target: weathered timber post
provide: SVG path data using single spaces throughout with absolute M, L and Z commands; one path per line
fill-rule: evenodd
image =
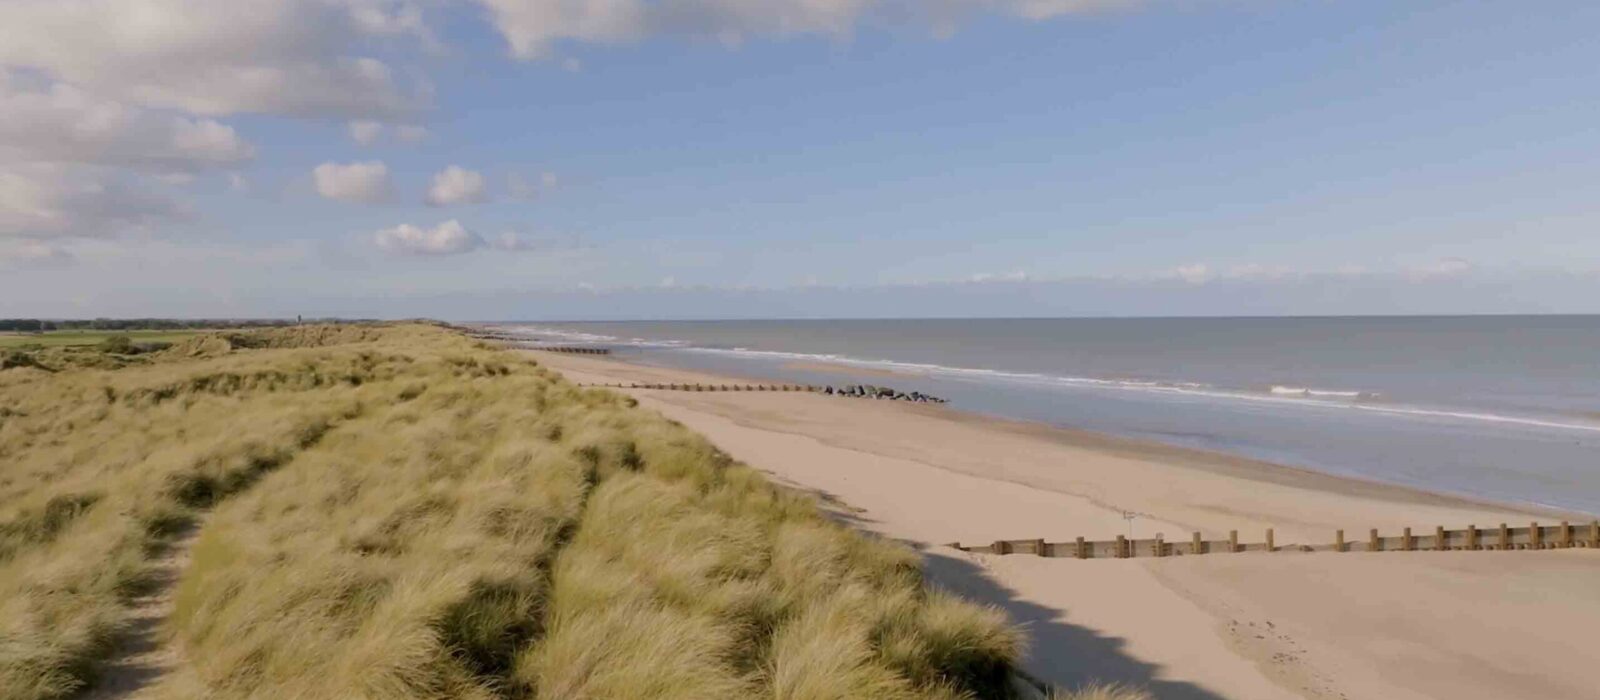
M 1403 528 L 1401 551 L 1412 551 L 1414 547 L 1414 543 L 1410 527 Z
M 1542 532 L 1537 522 L 1530 523 L 1529 536 L 1529 549 L 1542 549 Z
M 1008 553 L 1008 549 L 1007 542 L 1003 540 L 996 540 L 991 546 L 994 554 L 1003 555 Z
M 1335 552 L 1346 552 L 1346 546 L 1343 529 L 1336 530 Z
M 1444 551 L 1446 548 L 1446 538 L 1444 526 L 1436 526 L 1435 539 L 1435 545 L 1434 549 L 1437 551 Z
M 1158 534 L 1154 540 L 1154 556 L 1159 557 L 1165 557 L 1165 548 L 1162 536 Z
M 1506 523 L 1501 523 L 1500 528 L 1500 536 L 1499 549 L 1503 551 L 1511 549 L 1510 536 L 1510 531 Z
M 1382 542 L 1379 536 L 1377 529 L 1370 529 L 1368 551 L 1374 552 L 1382 550 Z
M 1080 536 L 1076 538 L 1076 557 L 1079 559 L 1087 559 L 1089 554 L 1084 537 Z
M 1266 549 L 1268 552 L 1272 552 L 1276 551 L 1275 545 L 1273 528 L 1266 528 Z
M 1479 547 L 1479 536 L 1477 528 L 1473 525 L 1469 525 L 1467 529 L 1467 536 L 1466 549 L 1471 550 L 1477 550 Z
M 1572 529 L 1568 521 L 1561 521 L 1558 544 L 1559 548 L 1571 548 L 1573 545 L 1573 536 Z
M 1589 547 L 1592 549 L 1600 548 L 1600 521 L 1592 521 L 1590 530 L 1589 543 Z
M 1127 542 L 1125 536 L 1119 534 L 1116 539 L 1116 558 L 1127 558 Z
M 1204 554 L 1204 543 L 1200 532 L 1196 531 L 1193 534 L 1191 549 L 1191 554 Z
M 1237 530 L 1231 530 L 1229 538 L 1230 542 L 1230 553 L 1236 553 L 1240 551 L 1238 540 L 1238 535 Z
M 1047 556 L 1046 551 L 1046 543 L 1045 539 L 1041 538 L 1035 540 L 1035 552 L 1038 557 L 1043 557 Z

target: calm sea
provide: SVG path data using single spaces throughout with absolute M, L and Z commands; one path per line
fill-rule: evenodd
M 1600 316 L 1524 316 L 1510 317 L 876 320 L 544 323 L 493 323 L 533 339 L 605 345 L 632 361 L 813 383 L 875 383 L 944 396 L 957 408 L 1220 451 L 1442 491 L 1600 513 Z M 917 376 L 857 378 L 808 369 L 818 362 L 911 372 Z

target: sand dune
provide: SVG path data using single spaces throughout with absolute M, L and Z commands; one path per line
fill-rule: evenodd
M 1490 525 L 1560 519 L 1564 514 L 1480 502 L 1206 453 L 973 416 L 938 407 L 789 394 L 634 391 L 641 402 L 706 435 L 730 454 L 796 487 L 818 492 L 858 526 L 922 545 L 933 577 L 948 587 L 1003 606 L 1030 629 L 1034 644 L 1029 670 L 1064 686 L 1096 678 L 1145 685 L 1162 698 L 1600 698 L 1588 673 L 1588 632 L 1600 626 L 1600 551 L 1293 554 L 1288 553 L 1091 561 L 966 554 L 939 544 L 1037 537 L 1058 540 L 1127 534 L 1185 539 L 1193 529 L 1217 539 L 1236 529 L 1249 541 L 1271 526 L 1279 544 L 1329 542 L 1339 527 L 1354 535 L 1372 528 Z M 540 354 L 540 359 L 578 381 L 726 381 L 706 375 L 594 359 Z

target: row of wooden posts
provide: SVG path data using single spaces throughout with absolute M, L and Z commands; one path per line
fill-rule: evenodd
M 639 389 L 650 389 L 701 392 L 736 391 L 797 392 L 821 392 L 825 388 L 819 386 L 784 384 L 775 385 L 727 384 L 713 385 L 707 384 L 653 383 L 602 383 L 582 385 L 592 387 Z
M 609 355 L 611 352 L 609 348 L 584 347 L 574 346 L 536 346 L 531 349 L 549 352 L 572 354 L 599 355 Z
M 1432 534 L 1416 535 L 1408 527 L 1398 536 L 1380 536 L 1378 529 L 1371 529 L 1364 548 L 1355 549 L 1342 530 L 1336 530 L 1334 544 L 1276 546 L 1273 529 L 1267 528 L 1263 543 L 1240 543 L 1237 530 L 1230 531 L 1228 540 L 1207 541 L 1196 531 L 1188 543 L 1167 542 L 1160 536 L 1150 539 L 1133 539 L 1118 535 L 1115 540 L 1091 541 L 1079 536 L 1074 542 L 1051 543 L 1043 539 L 997 541 L 989 545 L 965 546 L 953 542 L 950 546 L 967 552 L 998 554 L 1032 554 L 1043 557 L 1098 558 L 1164 557 L 1181 555 L 1259 551 L 1343 552 L 1362 551 L 1524 550 L 1582 548 L 1600 549 L 1600 521 L 1575 527 L 1564 521 L 1556 526 L 1542 526 L 1535 522 L 1526 527 L 1514 528 L 1501 524 L 1498 528 L 1481 530 L 1472 525 L 1459 531 L 1436 527 Z

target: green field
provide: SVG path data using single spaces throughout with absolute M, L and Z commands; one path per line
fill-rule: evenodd
M 200 331 L 169 330 L 99 331 L 95 330 L 70 330 L 66 331 L 51 331 L 43 333 L 24 333 L 0 332 L 0 348 L 45 347 L 62 347 L 96 345 L 112 337 L 125 336 L 135 343 L 149 343 L 156 342 L 175 343 L 196 335 Z

